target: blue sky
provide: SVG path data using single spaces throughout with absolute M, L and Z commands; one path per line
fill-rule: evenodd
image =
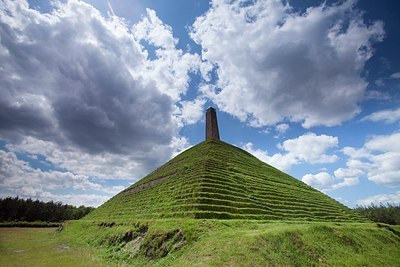
M 97 206 L 184 150 L 204 140 L 204 111 L 209 105 L 217 109 L 221 139 L 248 151 L 260 159 L 282 170 L 351 207 L 373 203 L 400 203 L 400 52 L 400 4 L 396 1 L 277 1 L 273 0 L 257 1 L 123 1 L 119 0 L 99 1 L 17 1 L 1 0 L 0 7 L 0 197 L 16 196 L 58 201 L 72 204 Z

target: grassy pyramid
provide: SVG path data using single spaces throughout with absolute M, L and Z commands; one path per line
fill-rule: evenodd
M 118 194 L 88 215 L 84 219 L 101 221 L 170 218 L 244 219 L 287 220 L 338 221 L 365 221 L 360 216 L 342 204 L 296 179 L 263 162 L 241 149 L 220 141 L 209 139 L 180 154 L 133 185 Z

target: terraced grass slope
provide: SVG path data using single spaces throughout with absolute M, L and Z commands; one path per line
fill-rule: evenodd
M 236 147 L 223 142 L 210 139 L 191 148 L 177 156 L 130 187 L 121 192 L 88 215 L 83 219 L 104 221 L 167 218 L 203 218 L 236 219 L 291 220 L 334 221 L 364 221 L 366 220 L 338 202 L 298 180 L 259 160 L 250 154 Z

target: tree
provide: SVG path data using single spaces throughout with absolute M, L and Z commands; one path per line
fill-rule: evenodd
M 38 200 L 33 201 L 31 198 L 27 199 L 22 199 L 18 197 L 10 198 L 12 197 L 8 197 L 0 200 L 0 222 L 15 221 L 23 221 L 32 222 L 36 221 L 57 222 L 61 222 L 65 220 L 75 220 L 83 217 L 95 208 L 91 207 L 87 207 L 83 206 L 77 207 L 59 202 L 55 202 L 51 201 L 46 203 Z
M 386 204 L 380 203 L 380 205 L 371 204 L 370 206 L 357 206 L 354 210 L 359 213 L 363 216 L 368 218 L 373 221 L 377 222 L 381 222 L 389 224 L 397 225 L 400 224 L 400 205 L 396 205 L 388 203 Z

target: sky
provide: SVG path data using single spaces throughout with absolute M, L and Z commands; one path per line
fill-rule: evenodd
M 0 0 L 0 197 L 13 196 L 97 207 L 119 192 L 186 149 L 203 141 L 205 133 L 205 108 L 216 107 L 221 139 L 245 150 L 264 161 L 321 191 L 349 207 L 383 203 L 400 204 L 400 3 L 395 0 L 330 1 L 270 0 L 261 1 L 185 0 L 166 1 L 160 0 L 81 0 L 48 1 Z

